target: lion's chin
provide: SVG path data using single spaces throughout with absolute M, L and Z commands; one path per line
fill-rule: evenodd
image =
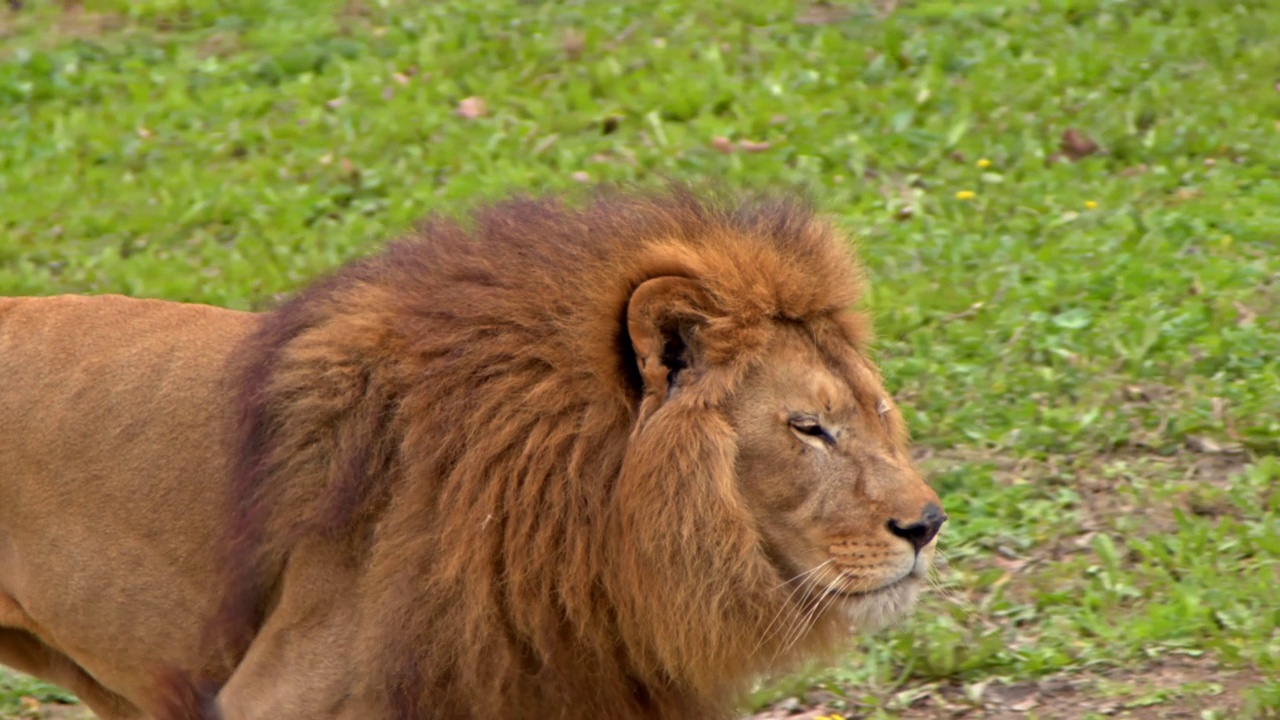
M 911 612 L 919 596 L 922 581 L 914 575 L 910 575 L 888 585 L 872 591 L 843 596 L 842 604 L 843 609 L 852 626 L 859 632 L 871 632 L 902 620 Z

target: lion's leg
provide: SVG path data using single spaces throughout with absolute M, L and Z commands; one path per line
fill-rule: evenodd
M 292 552 L 281 581 L 281 598 L 262 626 L 244 657 L 218 695 L 217 704 L 224 720 L 310 720 L 317 718 L 352 720 L 385 716 L 385 712 L 371 711 L 355 712 L 354 705 L 361 704 L 358 679 L 365 666 L 351 655 L 358 618 L 356 611 L 358 579 L 355 570 L 341 560 L 343 552 L 336 543 L 317 540 Z
M 352 643 L 348 633 L 339 627 L 317 627 L 308 623 L 298 624 L 282 618 L 280 623 L 268 623 L 255 641 L 251 650 L 218 695 L 217 706 L 224 720 L 311 720 L 315 718 L 331 718 L 335 720 L 362 720 L 386 715 L 375 707 L 356 709 L 365 704 L 361 693 L 353 688 L 353 676 L 363 669 L 350 653 Z M 346 627 L 355 624 L 344 616 Z
M 0 663 L 61 686 L 75 694 L 103 720 L 128 720 L 146 717 L 137 707 L 104 687 L 66 655 L 43 642 L 39 636 L 40 629 L 15 600 L 4 592 L 0 592 Z
M 118 695 L 107 690 L 65 655 L 50 647 L 25 630 L 4 627 L 0 627 L 0 663 L 63 687 L 72 692 L 92 710 L 101 720 L 140 720 L 146 717 L 140 710 Z

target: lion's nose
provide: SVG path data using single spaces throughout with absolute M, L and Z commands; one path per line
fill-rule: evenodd
M 920 517 L 917 521 L 907 524 L 902 524 L 894 518 L 889 521 L 888 526 L 891 533 L 906 540 L 911 543 L 917 552 L 928 544 L 938 533 L 943 523 L 947 520 L 947 516 L 937 504 L 929 503 L 925 507 Z

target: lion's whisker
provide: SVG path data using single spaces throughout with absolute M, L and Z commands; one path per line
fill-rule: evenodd
M 820 570 L 828 565 L 833 563 L 835 559 L 831 558 L 809 569 L 804 571 L 789 579 L 775 586 L 774 589 L 780 588 L 786 585 L 797 581 Z
M 777 612 L 766 627 L 752 652 L 753 655 L 760 650 L 762 646 L 772 638 L 777 631 L 771 632 L 783 615 L 792 609 L 792 599 L 805 585 L 808 580 L 821 570 L 834 562 L 834 558 L 830 558 L 825 561 L 776 586 L 775 590 L 780 588 L 790 583 L 796 583 L 795 587 L 790 592 Z M 779 631 L 783 626 L 778 626 Z
M 852 581 L 843 575 L 839 575 L 836 580 L 837 588 L 828 586 L 808 613 L 803 616 L 801 623 L 797 625 L 781 648 L 781 652 L 785 652 L 795 645 L 801 638 L 805 636 L 822 615 L 832 606 L 840 600 L 841 594 L 848 588 Z
M 798 623 L 795 623 L 774 655 L 774 662 L 782 654 L 794 647 L 799 641 L 803 639 L 829 608 L 839 601 L 841 593 L 848 587 L 850 580 L 841 575 L 837 580 L 839 587 L 833 592 L 827 592 L 820 596 L 809 611 L 801 616 Z

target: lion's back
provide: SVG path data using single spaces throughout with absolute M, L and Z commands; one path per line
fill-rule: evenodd
M 119 413 L 134 404 L 154 415 L 163 413 L 169 397 L 176 403 L 201 380 L 220 373 L 224 356 L 252 325 L 253 315 L 204 306 L 114 296 L 65 296 L 0 299 L 0 416 L 27 425 L 50 422 L 55 414 L 65 421 L 70 414 L 95 422 L 120 421 Z

